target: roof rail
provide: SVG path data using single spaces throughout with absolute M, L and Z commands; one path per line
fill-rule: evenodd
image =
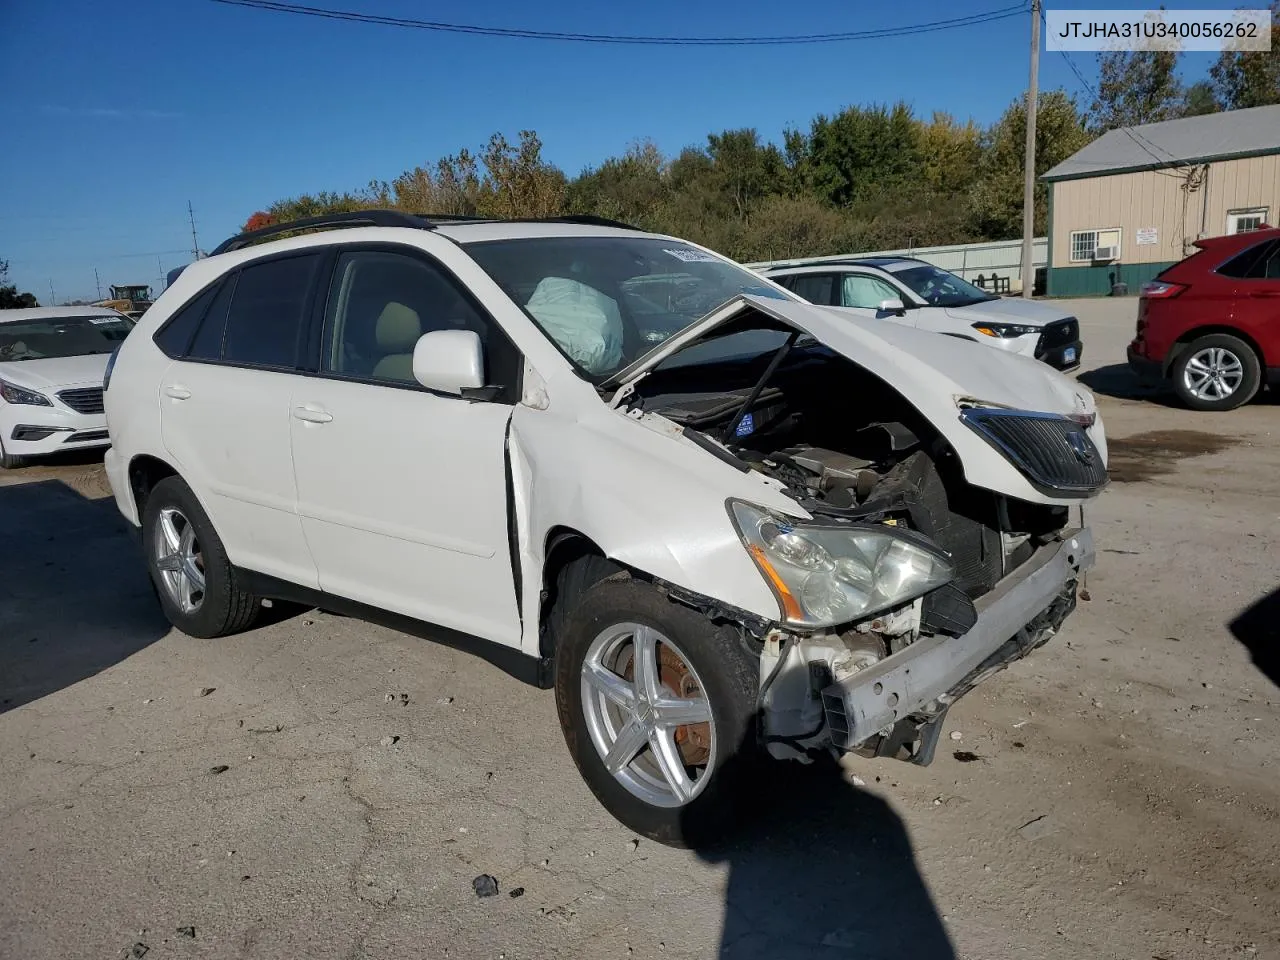
M 560 222 L 593 226 L 613 227 L 630 230 L 641 230 L 637 226 L 616 220 L 590 214 L 569 214 L 559 216 L 543 218 L 530 218 L 536 222 Z
M 365 226 L 404 227 L 433 230 L 434 225 L 422 217 L 393 210 L 366 210 L 337 213 L 274 224 L 264 228 L 239 234 L 225 241 L 212 251 L 211 256 L 241 249 L 259 240 L 283 233 L 309 229 L 342 228 Z

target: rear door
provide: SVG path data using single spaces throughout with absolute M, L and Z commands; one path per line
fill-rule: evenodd
M 838 280 L 837 275 L 833 273 L 800 273 L 777 278 L 781 284 L 811 304 L 829 306 L 840 306 Z
M 1280 239 L 1273 239 L 1258 245 L 1242 253 L 1219 268 L 1218 273 L 1236 278 L 1233 324 L 1251 336 L 1263 350 L 1265 367 L 1280 367 Z
M 157 338 L 170 340 L 165 352 L 175 357 L 159 383 L 163 439 L 175 465 L 206 509 L 234 564 L 313 588 L 319 583 L 298 515 L 290 441 L 290 399 L 300 376 L 299 359 L 324 252 L 305 251 L 254 262 L 232 273 L 192 302 L 190 309 L 203 309 L 199 317 L 180 310 Z

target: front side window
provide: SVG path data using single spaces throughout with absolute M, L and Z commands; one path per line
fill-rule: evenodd
M 379 381 L 393 384 L 416 385 L 412 367 L 414 349 L 421 335 L 438 330 L 469 330 L 478 334 L 485 352 L 487 383 L 507 386 L 512 379 L 507 361 L 514 350 L 448 276 L 440 269 L 419 258 L 394 252 L 366 250 L 343 253 L 338 259 L 326 308 L 322 371 L 345 377 Z
M 98 354 L 110 354 L 127 335 L 134 325 L 124 316 L 98 315 L 94 316 L 67 316 L 6 322 L 0 321 L 0 362 L 46 359 Z
M 251 264 L 239 271 L 227 316 L 222 348 L 222 359 L 227 362 L 272 367 L 291 368 L 296 366 L 305 310 L 322 254 L 311 254 Z
M 896 279 L 931 306 L 954 307 L 964 306 L 996 299 L 993 295 L 944 270 L 930 264 L 921 263 L 908 265 L 886 267 Z
M 870 309 L 878 309 L 880 303 L 885 300 L 903 300 L 901 292 L 883 280 L 867 274 L 851 273 L 843 276 L 841 283 L 842 306 Z
M 744 294 L 783 299 L 788 297 L 745 268 L 679 241 L 627 236 L 551 237 L 467 243 L 467 252 L 533 321 L 584 377 L 599 383 L 733 298 Z

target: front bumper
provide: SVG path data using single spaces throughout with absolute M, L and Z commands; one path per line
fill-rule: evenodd
M 974 627 L 960 637 L 926 637 L 850 677 L 827 686 L 821 693 L 831 743 L 842 750 L 854 749 L 878 734 L 885 734 L 907 717 L 918 717 L 925 721 L 941 715 L 953 701 L 991 674 L 1023 656 L 1048 639 L 1074 605 L 1074 586 L 1082 572 L 1093 566 L 1096 554 L 1089 528 L 1064 532 L 1062 539 L 1041 547 L 1031 558 L 974 603 L 979 615 Z
M 23 405 L 6 406 L 6 416 L 0 419 L 0 442 L 8 453 L 18 456 L 40 456 L 80 449 L 100 448 L 109 445 L 105 414 L 83 415 L 70 411 Z
M 1081 362 L 1083 347 L 1081 339 L 1069 343 L 1049 348 L 1037 354 L 1037 359 L 1059 370 L 1070 370 L 1079 366 Z

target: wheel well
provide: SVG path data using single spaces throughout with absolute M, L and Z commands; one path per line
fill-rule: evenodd
M 140 523 L 145 509 L 146 501 L 152 489 L 162 480 L 170 476 L 177 476 L 177 471 L 163 461 L 149 455 L 139 455 L 130 462 L 128 472 L 129 483 Z
M 1264 354 L 1259 344 L 1248 334 L 1237 328 L 1221 324 L 1211 324 L 1198 327 L 1185 332 L 1179 336 L 1168 353 L 1164 367 L 1164 372 L 1167 377 L 1179 357 L 1196 339 L 1215 334 L 1225 334 L 1239 339 L 1250 347 L 1262 366 L 1266 365 Z
M 549 658 L 554 657 L 557 639 L 575 599 L 596 583 L 624 571 L 624 567 L 608 559 L 604 553 L 590 538 L 568 527 L 555 527 L 547 535 L 544 557 L 539 617 L 540 655 Z

